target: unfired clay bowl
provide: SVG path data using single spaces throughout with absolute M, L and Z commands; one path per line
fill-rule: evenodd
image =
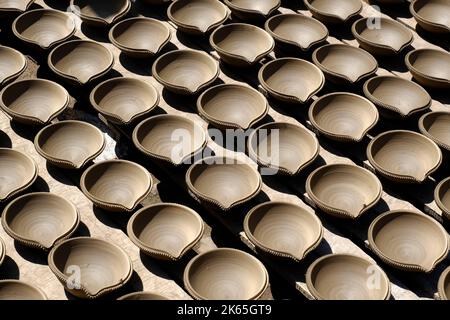
M 333 164 L 320 167 L 310 174 L 306 183 L 306 190 L 308 195 L 319 208 L 329 214 L 341 218 L 346 218 L 355 219 L 359 217 L 378 202 L 382 194 L 382 185 L 376 176 L 366 169 L 355 165 L 345 164 Z
M 146 254 L 157 259 L 168 260 L 178 260 L 188 251 L 196 245 L 202 237 L 204 230 L 204 226 L 202 218 L 193 210 L 185 206 L 173 203 L 161 203 L 145 207 L 136 212 L 130 219 L 128 223 L 127 230 L 128 235 L 135 245 L 139 247 Z
M 262 183 L 260 175 L 256 169 L 248 163 L 232 158 L 210 157 L 198 161 L 191 165 L 186 174 L 186 182 L 190 192 L 202 202 L 226 211 L 255 197 L 260 191 Z
M 320 146 L 314 134 L 305 128 L 294 124 L 282 122 L 273 122 L 261 126 L 251 133 L 248 140 L 248 150 L 250 157 L 256 160 L 259 165 L 263 167 L 270 168 L 278 172 L 290 175 L 296 175 L 315 160 L 319 153 Z
M 0 300 L 47 300 L 45 293 L 40 289 L 26 282 L 17 280 L 0 280 Z
M 249 254 L 239 250 L 228 248 L 219 248 L 202 253 L 191 260 L 186 267 L 184 273 L 184 283 L 187 290 L 196 300 L 257 300 L 265 291 L 269 283 L 268 274 L 263 264 L 253 256 Z
M 435 201 L 438 206 L 443 212 L 444 217 L 445 217 L 450 220 L 450 178 L 446 178 L 439 183 L 435 189 L 434 196 Z
M 265 24 L 265 29 L 275 40 L 280 47 L 284 47 L 293 46 L 303 51 L 308 51 L 313 46 L 326 41 L 329 34 L 327 27 L 317 20 L 300 14 L 279 14 L 268 19 Z
M 1 266 L 3 262 L 6 255 L 6 247 L 2 239 L 0 237 L 0 266 Z
M 206 146 L 206 134 L 203 128 L 190 119 L 181 116 L 164 114 L 151 117 L 141 122 L 133 131 L 133 143 L 141 152 L 150 157 L 166 161 L 175 165 L 179 165 L 188 160 Z
M 90 95 L 90 101 L 93 108 L 103 115 L 110 122 L 121 125 L 129 125 L 135 120 L 148 114 L 156 108 L 160 100 L 158 91 L 149 83 L 142 80 L 131 78 L 124 78 L 120 77 L 107 80 L 97 85 L 92 91 Z
M 169 29 L 165 24 L 158 20 L 150 18 L 138 17 L 124 20 L 113 26 L 109 33 L 109 41 L 121 50 L 124 54 L 133 58 L 148 58 L 157 54 L 171 39 L 171 34 Z
M 178 0 L 171 3 L 167 11 L 167 14 L 170 20 L 177 26 L 180 31 L 190 34 L 197 35 L 202 35 L 210 31 L 223 23 L 228 19 L 229 13 L 227 6 L 216 0 Z
M 344 23 L 348 21 L 355 16 L 357 16 L 362 10 L 363 6 L 360 0 L 336 0 L 332 1 L 326 0 L 304 0 L 304 3 L 309 10 L 315 18 L 323 22 L 333 24 Z
M 273 50 L 275 44 L 273 38 L 267 32 L 260 28 L 249 24 L 239 23 L 232 23 L 217 28 L 210 36 L 210 45 L 216 50 L 222 61 L 228 64 L 238 67 L 244 67 L 254 65 Z
M 235 84 L 222 84 L 210 88 L 203 92 L 197 101 L 197 108 L 200 115 L 215 126 L 222 129 L 239 129 L 246 130 L 259 121 L 264 118 L 268 111 L 268 105 L 265 97 L 259 92 L 251 87 Z
M 387 300 L 390 296 L 390 283 L 389 279 L 383 270 L 373 262 L 357 256 L 348 254 L 329 254 L 318 259 L 311 264 L 306 273 L 306 281 L 308 288 L 314 297 L 319 300 Z M 372 286 L 366 285 L 371 282 L 371 277 L 376 277 L 379 281 L 377 286 Z
M 387 6 L 392 6 L 404 4 L 408 3 L 408 1 L 406 0 L 376 0 L 374 1 Z
M 80 220 L 77 208 L 69 201 L 55 194 L 43 192 L 27 194 L 15 199 L 6 206 L 2 214 L 2 225 L 5 231 L 14 239 L 24 245 L 44 250 L 49 250 L 57 243 L 71 236 L 76 230 Z
M 369 144 L 367 148 L 367 156 L 370 163 L 379 173 L 387 178 L 396 182 L 409 183 L 420 183 L 425 181 L 427 177 L 439 167 L 442 161 L 442 153 L 438 146 L 430 139 L 418 133 L 404 130 L 395 130 L 382 133 L 373 139 Z
M 450 54 L 442 50 L 430 49 L 418 49 L 410 52 L 405 56 L 405 61 L 406 65 L 416 81 L 426 87 L 434 89 L 450 89 Z
M 386 263 L 396 268 L 407 271 L 426 272 L 431 272 L 439 262 L 441 262 L 447 256 L 449 248 L 449 236 L 443 227 L 436 221 L 432 218 L 421 213 L 403 210 L 397 210 L 384 213 L 376 218 L 370 225 L 368 233 L 368 240 L 373 251 Z
M 144 291 L 142 292 L 136 292 L 124 295 L 117 299 L 118 300 L 171 300 L 169 299 L 156 293 L 148 292 Z
M 379 117 L 378 111 L 372 102 L 358 95 L 345 92 L 337 92 L 325 95 L 314 101 L 309 110 L 309 118 L 313 126 L 323 135 L 331 139 L 341 141 L 351 141 L 358 142 L 362 140 L 369 130 L 375 126 L 378 121 Z
M 429 108 L 432 101 L 430 96 L 426 90 L 419 85 L 411 81 L 395 76 L 376 76 L 366 81 L 363 87 L 364 95 L 376 105 L 381 108 L 393 112 L 402 117 L 407 117 L 419 112 L 423 111 Z
M 22 74 L 25 70 L 27 66 L 27 60 L 23 54 L 16 50 L 12 48 L 0 45 L 0 87 L 14 80 Z
M 34 2 L 36 0 L 0 0 L 0 11 L 1 13 L 22 12 L 26 11 Z
M 362 79 L 372 75 L 378 70 L 378 64 L 375 58 L 365 50 L 344 44 L 328 44 L 316 49 L 313 53 L 312 60 L 324 73 L 328 80 L 339 85 L 352 85 Z
M 413 40 L 413 35 L 411 31 L 400 23 L 390 18 L 379 18 L 379 27 L 371 24 L 371 18 L 363 18 L 356 21 L 352 26 L 352 33 L 358 42 L 360 47 L 373 54 L 382 56 L 399 54 L 400 52 L 411 44 Z
M 149 172 L 143 167 L 133 162 L 124 160 L 109 160 L 97 163 L 85 170 L 80 180 L 80 187 L 84 194 L 97 206 L 108 211 L 132 211 L 149 193 L 153 185 L 153 181 Z
M 50 163 L 55 166 L 67 169 L 79 169 L 102 153 L 105 147 L 105 139 L 103 133 L 96 127 L 86 122 L 74 120 L 67 120 L 48 125 L 36 135 L 34 143 L 37 152 Z
M 438 286 L 438 291 L 440 299 L 445 300 L 450 300 L 450 267 L 447 267 L 442 273 L 439 279 Z
M 315 94 L 319 92 L 323 88 L 325 81 L 324 75 L 318 67 L 311 63 L 305 60 L 293 58 L 280 58 L 267 63 L 260 70 L 258 76 L 259 81 L 263 89 L 267 91 L 273 97 L 281 101 L 292 103 L 299 103 L 304 104 Z
M 50 122 L 65 110 L 69 103 L 69 95 L 64 87 L 54 82 L 44 79 L 28 79 L 14 82 L 5 87 L 0 94 L 0 107 L 15 121 L 29 125 L 42 125 Z
M 79 8 L 79 15 L 82 21 L 87 24 L 92 26 L 99 27 L 106 27 L 113 24 L 126 15 L 131 8 L 131 4 L 130 0 L 97 0 L 93 1 L 85 0 L 71 0 L 71 6 Z
M 0 185 L 0 203 L 23 191 L 32 185 L 37 177 L 38 171 L 36 164 L 32 158 L 25 154 L 19 151 L 7 148 L 0 148 L 0 181 L 3 181 Z
M 73 40 L 61 44 L 54 48 L 50 53 L 48 57 L 48 64 L 51 70 L 66 81 L 72 84 L 79 85 L 83 85 L 104 75 L 111 70 L 114 62 L 113 54 L 104 46 L 96 42 L 88 40 Z
M 265 19 L 278 9 L 281 3 L 281 0 L 260 0 L 256 1 L 252 0 L 224 0 L 224 2 L 231 10 L 235 16 L 244 21 L 248 21 Z
M 159 82 L 168 90 L 178 94 L 191 95 L 195 94 L 215 81 L 219 75 L 219 70 L 218 63 L 211 57 L 204 52 L 191 50 L 174 50 L 163 55 L 156 60 L 152 67 L 152 74 L 158 82 Z
M 419 120 L 419 129 L 421 133 L 433 140 L 438 145 L 445 150 L 450 151 L 450 112 L 439 111 L 441 112 L 431 112 L 423 115 Z
M 109 241 L 87 237 L 79 237 L 66 240 L 55 246 L 50 252 L 48 256 L 48 264 L 51 270 L 62 284 L 66 290 L 77 297 L 93 299 L 118 289 L 128 282 L 132 275 L 133 269 L 131 260 L 125 251 L 118 246 Z M 80 283 L 72 283 L 71 275 L 78 272 Z
M 450 33 L 450 0 L 415 0 L 411 1 L 410 10 L 416 21 L 423 29 L 429 32 L 443 34 Z
M 267 202 L 254 207 L 246 216 L 244 222 L 244 230 L 247 236 L 259 249 L 275 256 L 284 257 L 299 261 L 303 260 L 305 256 L 319 245 L 322 239 L 323 231 L 322 225 L 320 219 L 312 212 L 300 206 L 286 202 Z
M 163 5 L 169 3 L 170 3 L 174 0 L 142 0 L 142 2 L 152 5 Z
M 26 11 L 13 21 L 12 30 L 16 37 L 28 44 L 46 50 L 55 45 L 69 39 L 75 34 L 76 30 L 75 23 L 69 15 L 60 11 L 48 9 L 35 9 L 37 10 Z

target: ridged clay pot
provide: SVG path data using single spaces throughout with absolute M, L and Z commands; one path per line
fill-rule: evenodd
M 419 85 L 414 82 L 395 76 L 376 76 L 366 81 L 363 87 L 364 95 L 377 106 L 382 109 L 392 112 L 401 117 L 407 117 L 427 109 L 431 106 L 432 101 L 431 97 L 427 91 Z
M 282 122 L 275 122 L 261 125 L 251 133 L 248 139 L 248 151 L 251 158 L 256 160 L 259 165 L 263 167 L 270 168 L 284 174 L 291 175 L 296 175 L 313 162 L 317 158 L 320 148 L 319 144 L 314 134 L 305 128 L 294 124 Z
M 74 120 L 67 120 L 51 124 L 39 131 L 35 138 L 34 143 L 37 152 L 51 164 L 58 167 L 68 169 L 79 169 L 94 159 L 101 154 L 105 147 L 105 139 L 103 133 L 96 127 L 86 122 Z
M 394 267 L 405 271 L 426 272 L 431 272 L 439 262 L 441 262 L 447 256 L 449 248 L 449 236 L 443 227 L 436 221 L 425 214 L 404 210 L 396 210 L 387 212 L 379 216 L 371 223 L 368 233 L 368 238 L 371 249 L 386 263 Z
M 0 266 L 1 266 L 3 262 L 6 255 L 6 246 L 2 239 L 0 237 Z
M 142 0 L 142 2 L 152 5 L 163 5 L 169 3 L 170 3 L 174 0 Z
M 429 32 L 441 34 L 446 34 L 450 33 L 450 0 L 415 0 L 411 2 L 410 7 L 410 11 L 413 16 L 418 24 L 425 30 Z
M 358 142 L 363 139 L 370 129 L 374 127 L 378 121 L 379 117 L 378 111 L 374 104 L 368 100 L 358 95 L 345 92 L 337 92 L 325 95 L 314 101 L 309 110 L 309 119 L 314 127 L 323 135 L 333 140 L 348 142 Z
M 438 291 L 440 299 L 445 300 L 450 300 L 450 267 L 447 267 L 442 273 L 439 279 L 438 284 Z
M 426 136 L 431 139 L 443 149 L 450 152 L 450 112 L 431 112 L 423 115 L 419 120 L 419 131 Z
M 443 212 L 444 217 L 445 217 L 450 220 L 450 177 L 441 181 L 436 187 L 434 193 L 434 198 L 438 206 Z
M 316 49 L 313 53 L 312 60 L 323 72 L 328 80 L 338 85 L 353 85 L 357 82 L 374 74 L 378 69 L 378 64 L 375 58 L 365 50 L 344 44 L 328 44 Z
M 308 178 L 306 184 L 306 190 L 308 195 L 320 209 L 329 214 L 339 218 L 356 219 L 376 204 L 382 196 L 382 186 L 377 177 L 368 170 L 355 165 L 345 164 L 332 164 L 320 167 L 311 173 Z
M 321 300 L 387 300 L 390 296 L 390 283 L 389 279 L 383 270 L 373 262 L 357 256 L 348 254 L 329 254 L 318 259 L 311 264 L 306 273 L 306 281 L 308 289 L 316 299 Z M 371 286 L 367 285 L 373 276 L 377 276 L 379 286 Z
M 165 24 L 158 20 L 150 18 L 138 17 L 122 20 L 111 28 L 109 34 L 109 39 L 111 43 L 122 51 L 122 53 L 132 58 L 149 58 L 159 53 L 164 46 L 169 43 L 171 36 L 170 30 Z
M 375 170 L 388 179 L 395 182 L 408 183 L 421 183 L 425 181 L 429 175 L 439 167 L 442 161 L 442 154 L 440 148 L 430 139 L 418 133 L 404 130 L 394 130 L 382 133 L 373 139 L 369 144 L 367 148 L 367 156 L 370 163 L 375 169 Z
M 263 264 L 253 256 L 249 254 L 239 250 L 227 248 L 220 248 L 205 252 L 193 258 L 186 267 L 183 276 L 185 287 L 190 294 L 197 300 L 257 300 L 265 291 L 269 283 L 268 274 Z
M 450 64 L 450 54 L 442 50 L 430 49 L 418 49 L 409 52 L 405 57 L 405 64 L 416 81 L 420 84 L 428 88 L 435 89 L 446 89 L 450 88 L 450 68 L 448 67 Z
M 258 74 L 259 81 L 263 89 L 271 96 L 280 101 L 291 103 L 298 103 L 302 104 L 306 103 L 309 99 L 323 88 L 325 81 L 324 75 L 320 69 L 313 64 L 305 60 L 293 58 L 280 58 L 267 63 L 260 70 Z
M 277 45 L 283 48 L 295 47 L 305 52 L 311 49 L 315 45 L 325 42 L 329 34 L 327 27 L 317 20 L 316 19 L 298 14 L 279 14 L 268 19 L 265 24 L 265 30 L 274 38 Z
M 226 211 L 236 206 L 244 203 L 250 200 L 259 194 L 262 185 L 261 176 L 255 168 L 246 162 L 233 158 L 209 157 L 200 160 L 191 165 L 186 174 L 186 182 L 190 192 L 194 196 L 202 202 L 224 211 Z
M 352 26 L 352 33 L 358 42 L 360 47 L 374 55 L 386 56 L 398 54 L 411 44 L 413 40 L 413 35 L 411 31 L 400 23 L 390 18 L 379 18 L 379 21 L 381 28 L 374 28 L 370 23 L 370 18 L 363 18 L 354 22 Z
M 48 251 L 57 243 L 71 236 L 76 230 L 79 224 L 80 218 L 77 208 L 70 202 L 64 198 L 51 193 L 41 192 L 27 194 L 15 199 L 7 205 L 3 211 L 2 218 L 2 225 L 6 232 L 14 239 L 23 245 Z
M 203 92 L 199 97 L 197 101 L 197 109 L 199 114 L 210 123 L 219 128 L 224 129 L 239 129 L 246 130 L 265 117 L 268 111 L 268 104 L 265 97 L 258 91 L 248 86 L 233 84 L 222 84 L 210 88 Z
M 79 237 L 66 240 L 53 247 L 48 256 L 48 264 L 51 270 L 68 292 L 80 298 L 91 299 L 97 298 L 118 289 L 127 283 L 133 272 L 133 268 L 131 260 L 125 251 L 111 242 L 95 238 L 85 237 Z M 71 275 L 75 272 L 79 272 L 80 279 L 79 283 L 72 283 Z
M 267 19 L 271 14 L 279 8 L 281 4 L 281 0 L 260 0 L 256 1 L 252 0 L 224 0 L 224 2 L 231 10 L 234 15 L 240 19 L 244 21 L 248 21 L 263 20 Z
M 320 219 L 312 212 L 300 206 L 286 202 L 266 202 L 255 207 L 249 211 L 244 220 L 244 230 L 247 236 L 256 247 L 261 250 L 277 257 L 283 257 L 291 259 L 298 262 L 304 259 L 306 255 L 316 248 L 320 244 L 323 234 L 323 229 Z
M 189 160 L 196 154 L 205 148 L 207 142 L 205 130 L 193 121 L 185 117 L 165 114 L 151 117 L 144 120 L 139 124 L 135 128 L 132 136 L 133 142 L 137 149 L 146 155 L 150 157 L 165 161 L 175 165 L 180 165 Z
M 73 20 L 69 15 L 60 11 L 48 9 L 35 9 L 37 10 L 26 11 L 13 21 L 12 30 L 16 37 L 29 45 L 42 50 L 47 50 L 57 44 L 65 41 L 71 38 L 75 34 L 76 30 L 75 22 Z
M 210 37 L 210 44 L 218 54 L 220 56 L 221 60 L 230 65 L 237 67 L 245 67 L 254 65 L 271 52 L 275 45 L 273 38 L 267 32 L 260 28 L 249 24 L 239 23 L 233 23 L 231 24 L 223 25 L 214 30 Z
M 43 291 L 33 285 L 23 281 L 15 280 L 0 280 L 0 300 L 47 300 L 47 297 Z
M 0 203 L 6 201 L 15 195 L 23 191 L 32 185 L 38 176 L 38 169 L 33 159 L 27 155 L 19 151 L 7 148 L 0 148 L 0 179 L 2 182 L 0 185 Z
M 129 212 L 134 210 L 137 206 L 149 193 L 153 185 L 153 181 L 149 172 L 143 167 L 133 162 L 124 160 L 110 160 L 97 163 L 85 170 L 80 180 L 80 187 L 84 194 L 97 206 L 107 211 L 120 212 Z
M 111 52 L 104 46 L 96 42 L 88 40 L 73 40 L 61 44 L 54 48 L 50 53 L 48 57 L 48 62 L 49 68 L 65 81 L 73 85 L 84 85 L 106 74 L 112 69 L 114 62 L 114 58 Z
M 166 297 L 163 296 L 156 293 L 148 292 L 145 291 L 141 292 L 136 292 L 127 294 L 118 298 L 117 300 L 171 300 Z
M 149 83 L 142 80 L 131 78 L 124 78 L 120 77 L 107 80 L 97 85 L 92 91 L 89 98 L 90 102 L 94 109 L 104 116 L 110 122 L 121 125 L 129 125 L 135 120 L 144 116 L 150 113 L 157 107 L 160 100 L 158 91 Z
M 225 22 L 229 16 L 229 9 L 222 2 L 215 0 L 178 0 L 171 3 L 167 10 L 167 14 L 169 18 L 177 27 L 182 32 L 194 35 L 203 35 Z
M 105 27 L 109 26 L 113 24 L 125 16 L 129 11 L 131 7 L 131 3 L 130 0 L 97 0 L 93 1 L 85 0 L 70 0 L 70 6 L 79 8 L 79 15 L 82 21 L 88 25 L 96 27 Z
M 0 3 L 0 13 L 4 13 L 8 14 L 9 13 L 18 12 L 20 13 L 25 11 L 36 1 L 34 0 L 1 0 Z
M 128 235 L 134 244 L 140 248 L 144 253 L 154 258 L 164 260 L 178 260 L 198 243 L 203 236 L 204 228 L 204 224 L 202 218 L 193 210 L 187 207 L 173 203 L 161 203 L 142 208 L 133 215 L 128 222 L 127 231 Z
M 12 48 L 0 45 L 0 87 L 7 84 L 12 81 L 13 81 L 18 77 L 24 72 L 28 65 L 27 60 L 23 54 L 16 50 Z
M 26 125 L 44 125 L 50 122 L 65 110 L 69 104 L 69 95 L 66 89 L 62 86 L 54 82 L 44 79 L 28 79 L 14 82 L 5 87 L 0 94 L 0 106 L 4 112 L 8 114 L 13 120 Z
M 197 94 L 200 91 L 214 82 L 219 75 L 220 71 L 217 62 L 210 56 L 203 52 L 191 50 L 174 50 L 163 55 L 156 60 L 152 67 L 152 74 L 158 82 L 162 84 L 166 89 L 176 94 L 191 95 Z
M 325 23 L 334 24 L 339 24 L 344 23 L 348 21 L 359 14 L 362 10 L 363 6 L 360 0 L 336 0 L 332 1 L 324 0 L 304 0 L 305 5 L 315 18 Z

